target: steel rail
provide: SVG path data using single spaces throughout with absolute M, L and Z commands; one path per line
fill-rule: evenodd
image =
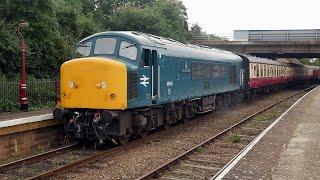
M 254 117 L 282 102 L 291 98 L 301 93 L 312 89 L 318 86 L 313 86 L 302 90 L 289 96 L 278 101 L 268 106 L 249 116 L 245 118 L 239 122 L 233 125 L 219 133 L 209 138 L 203 142 L 193 147 L 184 153 L 166 162 L 154 169 L 149 171 L 145 174 L 137 179 L 141 180 L 146 179 L 150 179 L 157 176 L 158 175 L 162 172 L 169 168 L 171 166 L 177 163 L 188 155 L 194 152 L 200 147 L 202 147 L 207 144 L 211 142 L 224 135 L 232 130 L 245 123 Z
M 50 151 L 35 155 L 18 160 L 4 164 L 1 164 L 0 167 L 0 172 L 4 172 L 3 171 L 12 167 L 19 166 L 20 164 L 36 162 L 37 161 L 39 161 L 45 158 L 54 156 L 57 153 L 64 152 L 70 150 L 74 148 L 79 145 L 76 143 L 69 145 L 56 149 Z
M 120 149 L 116 148 L 112 148 L 91 156 L 87 158 L 82 159 L 77 161 L 72 162 L 69 164 L 53 169 L 43 173 L 37 175 L 30 178 L 27 179 L 29 180 L 42 179 L 46 179 L 49 177 L 54 177 L 55 175 L 71 171 L 77 167 L 83 166 L 95 161 L 96 161 L 102 158 L 113 155 L 113 154 L 118 153 Z

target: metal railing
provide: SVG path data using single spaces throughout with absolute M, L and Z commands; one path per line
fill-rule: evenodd
M 190 39 L 191 42 L 198 41 L 225 41 L 232 40 L 233 36 L 229 34 L 220 35 L 212 34 L 200 34 L 198 35 L 193 35 Z
M 302 29 L 300 30 L 235 30 L 234 33 L 234 38 L 235 40 L 248 41 L 319 41 L 320 39 L 320 29 Z
M 42 106 L 49 107 L 47 106 L 52 106 L 55 104 L 56 100 L 56 95 L 58 91 L 58 85 L 57 81 L 53 80 L 32 80 L 27 82 L 27 92 L 28 102 L 30 107 L 35 107 L 39 108 Z M 0 81 L 0 112 L 5 112 L 12 111 L 17 108 L 19 107 L 19 82 L 14 82 Z

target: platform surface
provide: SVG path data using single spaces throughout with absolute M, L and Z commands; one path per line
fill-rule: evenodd
M 52 114 L 53 110 L 51 109 L 47 109 L 43 110 L 39 110 L 26 112 L 8 113 L 1 113 L 0 116 L 0 122 L 3 121 L 11 120 L 16 119 L 29 117 L 43 115 L 48 114 Z
M 320 179 L 320 106 L 320 88 L 319 86 L 308 94 L 299 102 L 284 116 L 280 120 L 235 166 L 226 174 L 223 179 L 270 179 L 283 180 L 288 179 L 292 180 L 311 179 Z

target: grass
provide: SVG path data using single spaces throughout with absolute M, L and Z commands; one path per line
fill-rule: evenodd
M 239 143 L 241 141 L 241 137 L 240 136 L 236 134 L 236 135 L 229 137 L 229 141 L 233 143 Z
M 200 146 L 200 148 L 199 146 L 196 150 L 197 153 L 202 153 L 204 150 L 204 148 Z

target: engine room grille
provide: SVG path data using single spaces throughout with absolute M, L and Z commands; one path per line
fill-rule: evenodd
M 130 72 L 129 70 L 128 75 L 128 98 L 131 99 L 129 100 L 134 99 L 138 97 L 137 89 L 138 87 L 137 88 L 137 83 L 138 77 L 137 72 L 132 72 L 132 71 Z

